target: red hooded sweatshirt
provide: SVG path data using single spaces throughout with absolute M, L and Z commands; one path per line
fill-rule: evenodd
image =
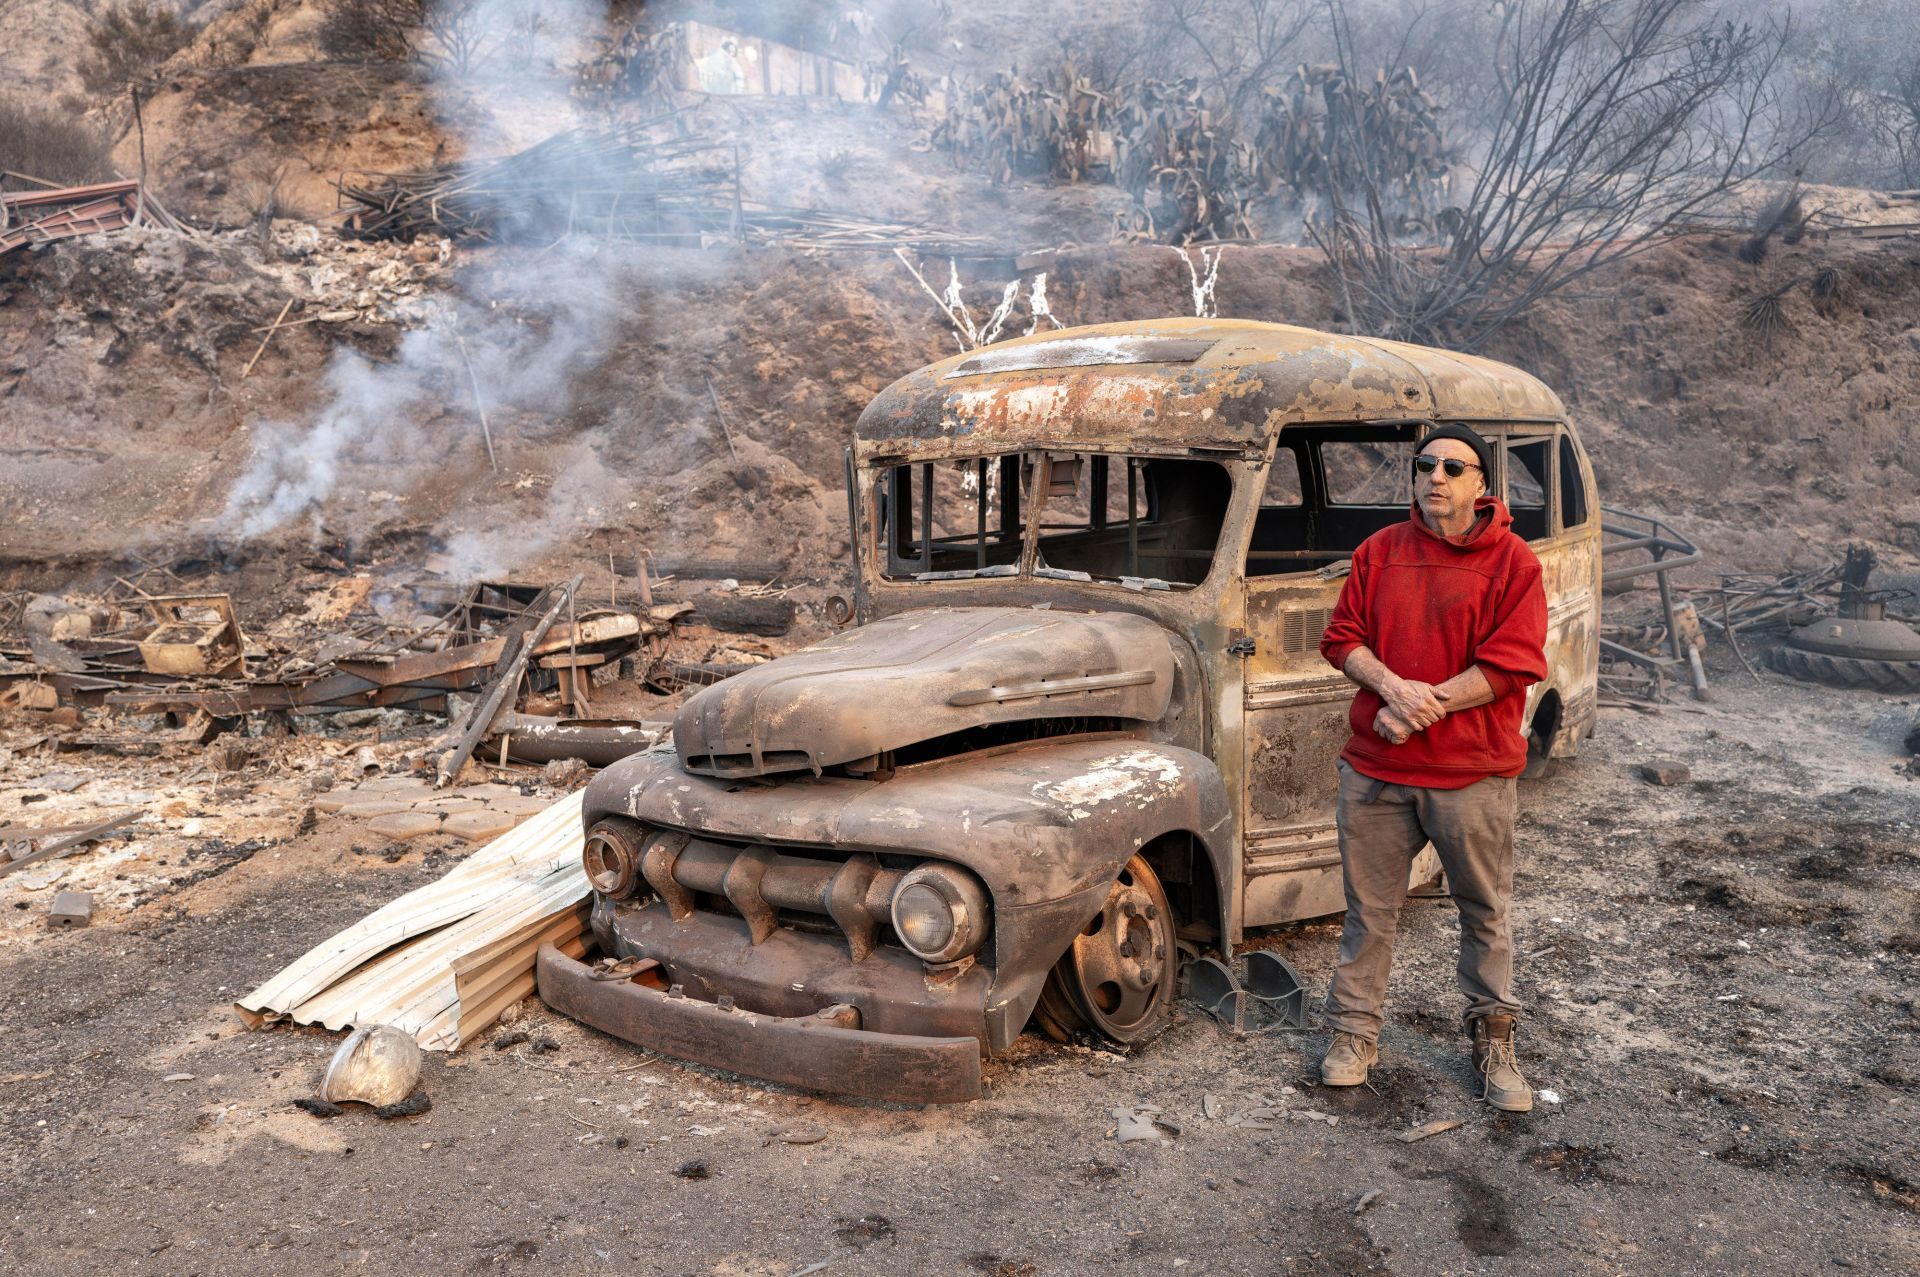
M 1372 724 L 1384 701 L 1376 692 L 1360 688 L 1348 713 L 1353 735 L 1340 755 L 1359 773 L 1390 783 L 1445 789 L 1463 788 L 1489 776 L 1518 776 L 1527 762 L 1527 746 L 1521 730 L 1526 688 L 1544 678 L 1547 611 L 1539 562 L 1523 539 L 1511 532 L 1511 514 L 1498 498 L 1479 498 L 1474 525 L 1459 537 L 1447 538 L 1429 528 L 1416 506 L 1409 519 L 1372 535 L 1356 551 L 1341 596 L 1321 641 L 1322 655 L 1339 670 L 1357 647 L 1364 645 L 1398 676 L 1439 685 L 1477 663 L 1485 674 L 1496 698 L 1486 705 L 1455 711 L 1396 746 L 1376 733 Z

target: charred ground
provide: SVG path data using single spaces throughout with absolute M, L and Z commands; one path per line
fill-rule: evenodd
M 1697 1271 L 1700 1264 L 1780 1274 L 1833 1265 L 1897 1272 L 1915 1260 L 1914 1089 L 1920 1078 L 1920 1022 L 1909 977 L 1920 879 L 1910 777 L 1899 770 L 1899 718 L 1880 697 L 1752 681 L 1731 663 L 1712 706 L 1611 712 L 1581 760 L 1522 788 L 1517 928 L 1531 1078 L 1560 1097 L 1519 1120 L 1475 1106 L 1450 972 L 1454 925 L 1444 901 L 1409 906 L 1376 1084 L 1351 1096 L 1316 1089 L 1314 1038 L 1281 1034 L 1236 1041 L 1190 1008 L 1169 1035 L 1132 1059 L 1028 1038 L 990 1070 L 991 1096 L 975 1105 L 927 1111 L 831 1102 L 645 1056 L 527 1003 L 520 1017 L 461 1055 L 429 1063 L 430 1115 L 390 1124 L 356 1113 L 326 1123 L 298 1111 L 336 1037 L 309 1030 L 239 1031 L 224 1002 L 286 957 L 441 870 L 453 843 L 430 839 L 390 861 L 347 819 L 246 832 L 217 823 L 235 799 L 193 806 L 222 840 L 183 839 L 180 863 L 125 867 L 158 878 L 123 915 L 67 936 L 10 921 L 5 973 L 9 1052 L 0 1153 L 16 1186 L 0 1243 L 28 1272 L 83 1272 L 107 1258 L 154 1271 L 468 1268 L 531 1261 L 577 1270 L 781 1274 L 827 1259 L 849 1271 L 1162 1272 L 1178 1258 L 1198 1272 Z M 1329 971 L 1338 928 L 1327 921 L 1263 935 L 1318 988 Z M 264 811 L 296 806 L 267 792 L 336 762 L 291 741 L 247 799 Z M 1164 1143 L 1114 1143 L 1112 1108 L 1153 1106 L 1179 1131 Z M 1637 778 L 1643 761 L 1684 761 L 1692 779 L 1667 788 Z M 95 785 L 174 785 L 130 762 Z M 1435 1118 L 1465 1124 L 1409 1146 L 1394 1137 Z M 72 1214 L 74 1200 L 121 1202 L 111 1213 Z

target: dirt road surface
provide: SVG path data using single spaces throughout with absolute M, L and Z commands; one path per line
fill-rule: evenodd
M 0 883 L 0 910 L 13 914 L 0 975 L 0 1270 L 22 1274 L 602 1273 L 793 1277 L 800 1273 L 1035 1274 L 1891 1273 L 1920 1271 L 1920 1023 L 1914 975 L 1920 928 L 1920 781 L 1907 772 L 1899 738 L 1915 707 L 1894 698 L 1754 681 L 1736 667 L 1718 672 L 1716 702 L 1647 714 L 1609 709 L 1580 761 L 1522 787 L 1517 932 L 1526 1020 L 1521 1053 L 1541 1100 L 1531 1117 L 1497 1116 L 1474 1102 L 1451 970 L 1456 925 L 1444 900 L 1409 906 L 1375 1086 L 1343 1094 L 1316 1087 L 1317 1034 L 1235 1039 L 1190 1007 L 1169 1034 L 1131 1059 L 1028 1037 L 990 1070 L 991 1097 L 967 1106 L 921 1110 L 816 1098 L 660 1059 L 555 1017 L 536 1002 L 459 1057 L 429 1057 L 430 1114 L 386 1123 L 361 1110 L 324 1122 L 291 1106 L 312 1092 L 338 1036 L 308 1029 L 242 1030 L 227 1001 L 339 926 L 444 871 L 452 844 L 386 859 L 347 820 L 203 862 L 185 881 L 73 933 L 17 925 L 43 912 L 48 893 Z M 1323 991 L 1338 931 L 1324 921 L 1259 936 Z M 1152 1107 L 1167 1124 L 1164 1141 L 1116 1142 L 1114 1109 Z M 1640 779 L 1641 763 L 1681 763 L 1689 777 L 1669 786 Z M 1413 1144 L 1395 1136 L 1438 1118 L 1462 1125 Z

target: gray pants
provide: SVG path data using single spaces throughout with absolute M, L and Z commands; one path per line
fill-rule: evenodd
M 1375 1042 L 1380 1031 L 1399 911 L 1406 896 L 1413 859 L 1430 840 L 1444 868 L 1462 923 L 1457 977 L 1468 1002 L 1466 1020 L 1496 1012 L 1517 1014 L 1521 1008 L 1513 998 L 1511 916 L 1515 779 L 1491 777 L 1464 788 L 1449 790 L 1383 783 L 1357 772 L 1341 761 L 1337 819 L 1347 908 L 1338 961 L 1327 1000 L 1329 1027 Z

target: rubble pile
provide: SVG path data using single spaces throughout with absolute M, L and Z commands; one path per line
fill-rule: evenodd
M 405 328 L 422 327 L 434 318 L 441 303 L 436 297 L 450 281 L 453 245 L 450 239 L 427 235 L 408 243 L 343 238 L 309 223 L 283 220 L 272 223 L 272 239 L 278 261 L 266 266 L 285 280 L 307 322 L 389 324 Z
M 651 601 L 675 579 L 650 575 L 637 607 L 590 606 L 576 580 L 551 586 L 512 582 L 452 584 L 431 574 L 399 584 L 337 570 L 309 581 L 304 603 L 242 627 L 243 606 L 221 591 L 210 561 L 192 558 L 130 570 L 102 591 L 0 593 L 0 848 L 0 875 L 16 908 L 0 915 L 0 946 L 48 927 L 77 927 L 115 916 L 309 833 L 339 830 L 354 854 L 390 862 L 423 855 L 430 866 L 507 835 L 586 782 L 591 769 L 660 742 L 676 697 L 772 658 L 794 610 L 779 588 L 721 579 L 679 601 Z
M 0 256 L 19 249 L 86 235 L 102 234 L 137 226 L 153 226 L 184 234 L 185 228 L 163 208 L 155 197 L 131 179 L 80 187 L 44 187 L 26 192 L 0 195 Z
M 575 757 L 599 766 L 659 741 L 663 723 L 595 714 L 599 689 L 626 687 L 623 697 L 665 698 L 718 681 L 776 654 L 763 636 L 783 634 L 795 615 L 782 590 L 728 582 L 680 601 L 653 602 L 651 578 L 637 610 L 591 606 L 572 585 L 483 582 L 460 586 L 432 579 L 384 585 L 370 575 L 344 575 L 312 591 L 305 606 L 243 631 L 234 600 L 155 567 L 98 593 L 0 595 L 0 706 L 30 711 L 54 749 L 145 757 L 207 756 L 216 772 L 242 770 L 261 737 L 374 731 L 377 741 L 414 741 L 408 764 L 423 772 L 437 764 L 447 784 L 483 740 L 494 766 L 537 765 Z
M 22 278 L 52 323 L 55 344 L 92 350 L 97 363 L 110 367 L 124 363 L 141 344 L 186 357 L 207 373 L 219 374 L 223 352 L 249 348 L 258 340 L 257 330 L 286 300 L 285 282 L 261 264 L 258 252 L 238 233 L 187 236 L 160 229 L 136 226 L 113 234 L 67 239 L 32 250 L 35 264 Z
M 1876 560 L 1869 546 L 1854 544 L 1840 560 L 1773 573 L 1722 573 L 1717 585 L 1680 589 L 1663 583 L 1655 611 L 1645 599 L 1612 605 L 1601 631 L 1603 696 L 1655 702 L 1667 701 L 1667 676 L 1692 674 L 1696 699 L 1707 699 L 1700 662 L 1710 636 L 1724 640 L 1750 679 L 1762 683 L 1762 666 L 1802 681 L 1894 692 L 1920 690 L 1920 615 L 1911 590 L 1870 586 Z M 1609 586 L 1649 573 L 1657 564 L 1608 569 Z

